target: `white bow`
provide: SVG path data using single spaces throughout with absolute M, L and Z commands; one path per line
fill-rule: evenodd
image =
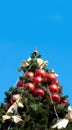
M 3 115 L 3 122 L 7 121 L 5 120 L 13 119 L 14 122 L 17 123 L 21 121 L 23 121 L 20 116 L 21 115 L 15 115 L 11 116 L 7 115 Z
M 65 117 L 67 119 L 71 122 L 72 122 L 72 109 L 70 105 L 68 108 L 68 112 Z
M 64 118 L 65 119 L 61 119 L 53 126 L 51 127 L 54 128 L 58 128 L 59 129 L 66 128 L 66 127 L 68 124 L 69 120 Z
M 66 128 L 66 127 L 70 121 L 71 123 L 72 121 L 72 109 L 70 105 L 68 108 L 68 112 L 65 117 L 64 119 L 60 119 L 54 126 L 51 127 L 54 128 L 58 128 L 59 129 Z
M 45 61 L 41 58 L 37 58 L 37 62 L 39 65 L 41 69 L 45 66 L 48 65 L 48 61 Z M 18 69 L 18 71 L 20 71 L 25 67 L 29 66 L 29 64 L 32 58 L 30 56 L 27 61 L 23 61 L 22 64 Z
M 22 103 L 20 102 L 21 98 L 20 94 L 15 94 L 14 96 L 13 94 L 13 98 L 17 101 L 13 103 L 8 110 L 5 116 L 4 114 L 2 117 L 3 119 L 3 123 L 6 119 L 7 120 L 12 118 L 15 123 L 19 123 L 18 122 L 23 120 L 21 119 L 20 115 L 15 115 L 15 113 L 17 113 L 18 106 L 19 107 L 23 108 L 24 107 Z M 14 113 L 14 115 L 10 116 L 9 115 L 10 112 L 11 114 Z

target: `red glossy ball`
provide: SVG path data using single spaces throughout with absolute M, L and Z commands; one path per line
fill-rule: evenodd
M 25 75 L 26 76 L 28 76 L 30 78 L 34 78 L 34 73 L 29 71 L 30 72 L 26 72 Z
M 11 104 L 12 104 L 16 101 L 13 97 L 13 95 L 10 100 Z
M 60 86 L 56 86 L 58 87 L 58 91 L 61 95 L 62 93 L 62 91 Z
M 42 84 L 43 80 L 40 76 L 36 76 L 34 79 L 34 84 L 37 85 L 38 84 Z
M 59 87 L 56 85 L 54 84 L 50 84 L 52 85 L 48 86 L 48 89 L 52 92 L 58 92 L 59 91 Z
M 9 103 L 6 104 L 7 108 L 8 108 L 12 105 Z
M 60 103 L 61 98 L 60 97 L 58 94 L 51 94 L 51 96 L 52 100 L 56 102 L 56 103 Z
M 61 103 L 68 104 L 68 100 L 64 99 L 66 100 L 62 100 Z
M 54 73 L 48 73 L 46 76 L 47 81 L 52 83 L 56 83 L 57 78 L 56 77 Z
M 56 79 L 56 85 L 59 85 L 60 84 L 58 79 Z
M 39 76 L 44 77 L 46 76 L 46 71 L 42 69 L 38 69 L 37 71 L 36 69 L 35 76 Z
M 34 91 L 34 95 L 37 96 L 44 96 L 45 95 L 45 91 L 44 90 L 40 88 L 36 88 Z
M 17 84 L 17 87 L 23 87 L 23 81 L 19 81 Z
M 29 88 L 32 93 L 33 92 L 35 88 L 35 85 L 33 83 L 27 82 L 29 83 L 26 83 L 24 88 L 30 87 Z

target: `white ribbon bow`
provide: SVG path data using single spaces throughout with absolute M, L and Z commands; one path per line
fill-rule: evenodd
M 15 115 L 15 113 L 17 113 L 18 106 L 19 107 L 23 108 L 24 107 L 22 103 L 20 102 L 21 98 L 20 94 L 15 94 L 14 96 L 13 94 L 13 99 L 15 99 L 17 101 L 13 103 L 8 110 L 6 114 L 7 115 L 4 115 L 2 116 L 3 120 L 4 123 L 6 119 L 7 120 L 8 120 L 12 118 L 15 123 L 19 123 L 17 122 L 22 121 L 21 116 L 19 115 Z M 9 115 L 10 112 L 11 114 L 14 113 L 14 115 L 10 116 Z
M 17 123 L 21 121 L 23 121 L 20 116 L 21 115 L 15 115 L 11 116 L 7 115 L 3 115 L 3 122 L 7 121 L 5 120 L 13 119 L 14 122 Z
M 50 128 L 58 128 L 59 129 L 66 128 L 69 122 L 72 122 L 72 109 L 70 105 L 68 108 L 68 112 L 65 117 L 64 119 L 61 119 L 53 126 Z
M 48 65 L 48 61 L 45 61 L 41 58 L 37 58 L 37 62 L 39 65 L 41 69 L 45 66 Z M 20 71 L 25 67 L 29 66 L 29 62 L 31 61 L 31 57 L 29 57 L 27 61 L 23 61 L 22 64 L 18 69 L 18 71 Z

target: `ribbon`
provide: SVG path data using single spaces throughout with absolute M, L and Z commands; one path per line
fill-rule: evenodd
M 32 58 L 30 56 L 27 61 L 23 61 L 21 66 L 18 68 L 18 72 L 19 71 L 23 70 L 23 68 L 29 66 L 30 61 L 31 63 Z M 48 65 L 48 61 L 45 61 L 41 58 L 37 58 L 37 62 L 39 65 L 41 69 L 45 66 Z
M 22 103 L 20 102 L 21 98 L 20 94 L 16 94 L 14 95 L 13 96 L 13 97 L 16 101 L 11 105 L 6 114 L 7 115 L 4 115 L 2 116 L 3 120 L 4 123 L 6 120 L 13 119 L 14 122 L 17 123 L 20 121 L 22 121 L 21 116 L 19 115 L 15 115 L 16 112 L 17 113 L 18 106 L 19 107 L 23 108 L 24 107 Z M 14 113 L 14 115 L 10 116 L 9 114 L 11 114 Z
M 20 115 L 15 115 L 11 116 L 7 115 L 3 115 L 3 124 L 6 120 L 13 119 L 14 122 L 17 123 L 21 121 L 24 121 L 22 120 Z
M 59 129 L 66 128 L 69 122 L 72 122 L 72 109 L 70 105 L 68 108 L 68 113 L 66 114 L 64 119 L 57 120 L 59 121 L 53 126 L 50 128 L 58 128 Z

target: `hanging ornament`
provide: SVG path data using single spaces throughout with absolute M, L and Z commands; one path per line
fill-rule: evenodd
M 25 76 L 29 76 L 28 77 L 33 79 L 34 77 L 34 73 L 32 72 L 27 72 L 26 71 Z
M 44 77 L 46 76 L 46 71 L 42 69 L 38 69 L 37 71 L 36 69 L 35 76 L 39 76 Z
M 17 87 L 23 87 L 23 81 L 19 81 L 17 84 Z
M 56 94 L 52 94 L 51 93 L 50 98 L 53 98 L 51 99 L 57 103 L 60 103 L 60 99 L 61 100 L 59 95 L 55 93 Z
M 37 96 L 44 96 L 45 95 L 45 91 L 44 90 L 40 88 L 36 88 L 34 91 L 34 95 Z
M 60 84 L 58 79 L 56 79 L 56 85 L 60 86 L 58 85 Z
M 66 100 L 62 100 L 61 103 L 68 104 L 68 100 L 64 99 Z
M 42 84 L 43 80 L 40 76 L 36 76 L 34 79 L 34 84 L 37 85 L 38 84 Z
M 48 89 L 52 92 L 58 92 L 59 91 L 59 87 L 55 84 L 50 84 L 52 85 L 48 86 Z
M 46 73 L 46 78 L 48 83 L 56 83 L 56 79 L 57 79 L 54 73 L 48 73 L 47 75 Z
M 35 88 L 35 85 L 33 83 L 27 82 L 29 83 L 26 83 L 24 88 L 30 87 L 29 88 L 32 93 L 33 92 Z
M 10 100 L 11 104 L 12 104 L 16 101 L 13 97 L 13 95 Z
M 9 103 L 6 104 L 7 108 L 8 108 L 12 105 Z

